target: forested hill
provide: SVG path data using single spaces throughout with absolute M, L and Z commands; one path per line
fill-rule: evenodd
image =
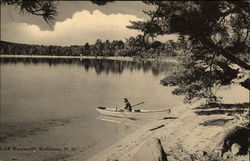
M 101 41 L 97 41 L 97 44 L 91 45 L 90 46 L 87 42 L 85 45 L 79 46 L 75 45 L 71 46 L 61 46 L 47 45 L 49 46 L 41 45 L 34 45 L 22 44 L 14 43 L 3 41 L 1 41 L 1 47 L 0 54 L 9 55 L 42 55 L 63 56 L 71 56 L 90 55 L 97 56 L 101 55 L 106 56 L 113 56 L 119 54 L 118 52 L 119 52 L 124 49 L 124 43 L 121 41 L 115 41 L 111 42 L 107 41 L 108 44 L 102 43 Z M 111 46 L 112 48 L 114 50 L 111 50 Z
M 135 40 L 128 39 L 124 42 L 120 40 L 115 40 L 111 41 L 107 40 L 102 42 L 99 38 L 94 44 L 87 43 L 81 46 L 74 45 L 70 46 L 61 46 L 47 45 L 49 46 L 41 45 L 34 45 L 14 43 L 3 41 L 1 41 L 1 45 L 0 54 L 3 55 L 39 55 L 60 56 L 116 56 L 135 56 L 138 54 L 137 50 L 139 50 L 134 41 Z M 145 53 L 145 57 L 168 56 L 175 56 L 178 49 L 176 49 L 177 44 L 171 40 L 164 43 L 158 41 L 152 42 Z

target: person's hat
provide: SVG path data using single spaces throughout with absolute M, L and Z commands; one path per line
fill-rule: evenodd
M 128 99 L 126 98 L 123 99 L 125 100 L 123 101 L 128 102 Z

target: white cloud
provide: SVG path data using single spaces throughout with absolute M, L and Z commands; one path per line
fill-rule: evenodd
M 87 42 L 93 43 L 99 38 L 103 40 L 109 39 L 110 40 L 123 40 L 127 37 L 137 35 L 139 31 L 130 30 L 125 27 L 131 23 L 128 21 L 133 21 L 142 20 L 137 17 L 133 15 L 117 14 L 106 15 L 99 11 L 100 10 L 96 10 L 91 14 L 88 10 L 83 10 L 83 11 L 75 13 L 72 18 L 69 18 L 62 22 L 56 22 L 55 27 L 53 31 L 44 31 L 40 30 L 39 26 L 35 25 L 29 25 L 25 23 L 19 23 L 11 21 L 5 24 L 1 24 L 1 40 L 13 42 L 32 44 L 59 45 L 82 45 Z

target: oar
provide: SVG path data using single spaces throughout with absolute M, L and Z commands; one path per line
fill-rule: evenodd
M 134 107 L 142 104 L 146 102 L 141 102 L 132 106 L 130 107 Z

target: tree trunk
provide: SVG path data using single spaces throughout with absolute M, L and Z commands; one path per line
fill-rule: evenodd
M 248 89 L 249 91 L 250 89 L 250 79 L 249 78 L 247 79 L 239 84 L 242 84 L 240 85 Z
M 250 65 L 249 65 L 243 61 L 241 60 L 237 57 L 232 54 L 228 51 L 227 51 L 221 47 L 220 47 L 216 45 L 210 41 L 206 39 L 207 40 L 201 40 L 204 45 L 204 46 L 208 46 L 208 48 L 215 50 L 213 51 L 223 56 L 227 59 L 243 68 L 246 70 L 250 70 Z
M 248 143 L 248 135 L 249 129 L 245 128 L 247 127 L 240 126 L 239 124 L 235 124 L 237 125 L 230 126 L 226 129 L 217 135 L 212 139 L 210 144 L 206 147 L 210 150 L 208 151 L 215 151 L 220 150 L 222 154 L 230 150 L 232 145 L 235 143 L 237 143 L 242 146 L 242 153 L 244 153 L 247 151 Z

